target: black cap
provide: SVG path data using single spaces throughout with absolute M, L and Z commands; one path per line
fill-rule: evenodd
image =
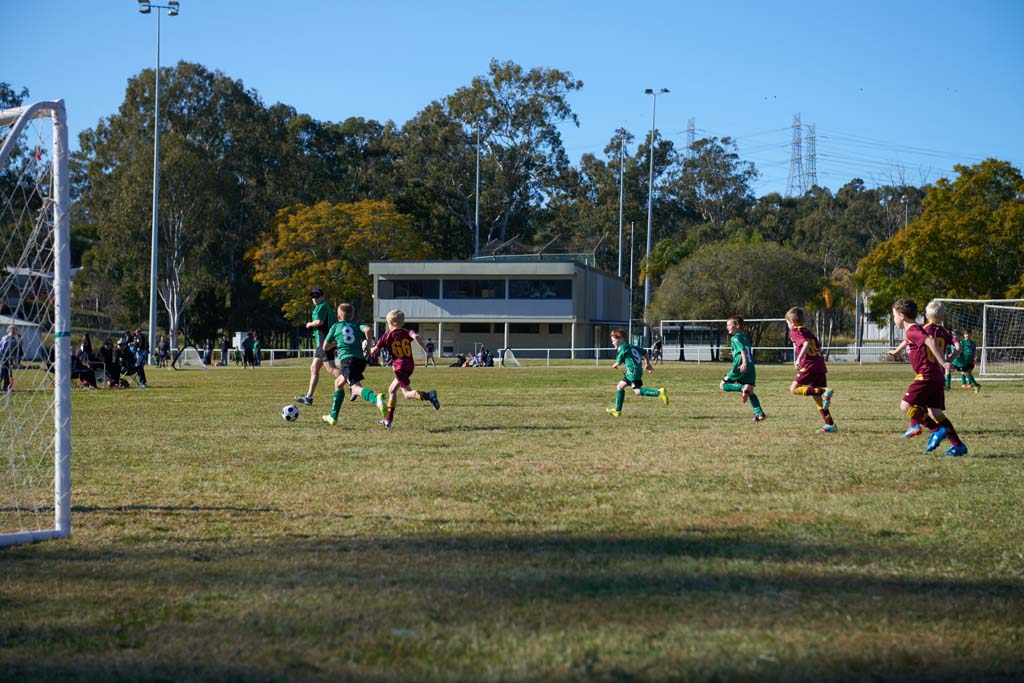
M 310 295 L 314 298 L 319 298 L 323 296 L 323 291 L 318 287 L 312 289 Z

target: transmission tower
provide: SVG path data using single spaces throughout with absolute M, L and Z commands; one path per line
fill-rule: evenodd
M 803 159 L 801 139 L 801 123 L 800 114 L 798 113 L 793 116 L 792 131 L 792 147 L 790 164 L 786 190 L 786 196 L 802 196 L 806 189 L 804 186 L 805 179 L 803 165 Z
M 805 191 L 810 189 L 817 185 L 816 166 L 816 128 L 815 124 L 809 124 L 806 128 L 804 140 L 805 149 L 804 162 L 804 187 Z
M 691 117 L 688 120 L 686 136 L 686 157 L 692 157 L 693 153 L 692 147 L 696 140 L 695 118 Z

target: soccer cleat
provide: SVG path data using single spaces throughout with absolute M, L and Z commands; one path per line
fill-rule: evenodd
M 350 402 L 358 400 L 360 398 L 360 394 L 350 394 L 349 400 Z
M 385 418 L 379 421 L 379 424 L 385 428 L 385 429 L 389 429 L 391 425 L 391 421 Z
M 756 423 L 759 422 L 766 420 L 766 416 L 762 411 L 761 413 L 757 413 L 753 416 L 752 421 Z
M 748 384 L 744 384 L 741 391 L 741 403 L 747 403 L 749 396 L 752 392 L 752 387 Z
M 667 395 L 667 390 L 663 387 L 658 390 L 659 393 L 658 396 L 665 406 L 669 405 L 669 399 Z
M 981 388 L 980 385 L 974 385 L 973 388 L 975 394 L 977 394 L 979 393 Z
M 302 396 L 296 396 L 294 399 L 296 403 L 304 405 L 313 405 L 313 397 L 304 395 Z
M 948 429 L 941 425 L 938 429 L 932 432 L 927 444 L 925 452 L 930 452 L 934 451 L 948 434 Z
M 826 388 L 822 396 L 822 410 L 828 411 L 829 409 L 833 392 L 832 388 Z
M 430 390 L 427 394 L 427 398 L 436 410 L 440 410 L 440 404 L 438 399 L 436 390 Z
M 386 417 L 387 408 L 386 407 L 386 402 L 382 394 L 377 396 L 376 406 L 383 417 Z
M 621 411 L 617 410 L 614 408 L 606 408 L 606 412 L 616 418 L 620 417 L 621 413 Z
M 332 417 L 329 415 L 323 415 L 321 418 L 323 422 L 327 423 L 329 425 L 335 425 L 337 421 L 336 418 Z
M 831 425 L 827 424 L 816 430 L 816 433 L 820 434 L 827 433 L 835 433 L 838 431 L 837 426 L 833 424 Z
M 961 444 L 952 446 L 946 451 L 945 456 L 956 457 L 962 456 L 968 454 L 968 449 L 965 444 Z
M 142 382 L 140 382 L 140 388 L 146 389 L 150 388 L 149 387 L 146 383 Z
M 915 437 L 922 433 L 922 427 L 919 423 L 915 425 L 911 425 L 900 437 L 902 439 L 907 439 Z

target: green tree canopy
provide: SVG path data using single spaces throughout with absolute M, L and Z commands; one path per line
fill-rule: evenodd
M 972 166 L 956 165 L 958 176 L 955 180 L 940 179 L 925 195 L 921 217 L 890 239 L 880 244 L 860 261 L 857 276 L 860 283 L 874 294 L 869 304 L 870 313 L 877 321 L 885 317 L 894 299 L 905 296 L 923 303 L 935 297 L 968 298 L 1000 298 L 1014 295 L 1024 270 L 1024 180 L 1020 171 L 1007 162 L 989 159 Z
M 280 306 L 285 316 L 296 325 L 308 319 L 310 288 L 320 286 L 331 304 L 350 302 L 364 318 L 372 302 L 372 281 L 368 268 L 370 261 L 381 260 L 425 259 L 433 255 L 431 248 L 420 238 L 413 226 L 413 217 L 398 212 L 391 203 L 365 200 L 346 204 L 318 203 L 314 205 L 298 205 L 284 209 L 277 214 L 273 228 L 262 235 L 257 245 L 245 255 L 254 265 L 255 279 L 263 288 L 263 296 L 269 301 Z

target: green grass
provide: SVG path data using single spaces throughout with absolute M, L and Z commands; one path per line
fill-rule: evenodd
M 647 382 L 668 387 L 672 405 L 628 395 L 621 419 L 606 415 L 620 372 L 582 362 L 578 368 L 416 369 L 414 387 L 438 389 L 443 409 L 401 399 L 394 429 L 382 431 L 375 409 L 364 402 L 345 403 L 339 428 L 320 423 L 329 394 L 324 383 L 297 423 L 283 422 L 278 409 L 304 388 L 308 371 L 302 367 L 151 372 L 151 390 L 77 392 L 74 396 L 73 538 L 0 551 L 0 681 L 199 680 L 258 681 L 854 681 L 1018 680 L 1024 676 L 1024 443 L 1020 435 L 1020 383 L 987 383 L 981 393 L 950 391 L 948 411 L 972 451 L 959 460 L 923 454 L 925 438 L 903 441 L 898 401 L 912 375 L 906 365 L 831 368 L 838 435 L 814 435 L 819 420 L 810 398 L 789 396 L 790 367 L 760 367 L 758 392 L 770 419 L 755 426 L 748 406 L 716 387 L 724 365 L 664 365 Z M 373 368 L 366 385 L 382 389 L 390 375 Z

